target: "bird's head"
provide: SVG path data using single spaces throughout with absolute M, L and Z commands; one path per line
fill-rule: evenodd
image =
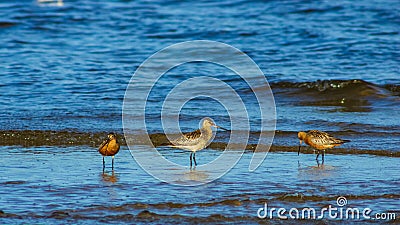
M 203 120 L 202 125 L 202 127 L 213 127 L 222 129 L 227 131 L 227 129 L 221 127 L 215 124 L 215 123 L 211 118 L 207 117 L 206 116 Z
M 300 142 L 298 151 L 298 155 L 299 155 L 301 147 L 302 141 L 304 141 L 306 137 L 306 133 L 304 132 L 298 132 L 298 138 Z
M 116 134 L 114 133 L 109 133 L 108 136 L 108 140 L 112 140 L 116 139 Z
M 208 117 L 204 118 L 203 121 L 202 126 L 205 127 L 218 127 L 212 119 Z
M 306 133 L 304 132 L 298 132 L 298 138 L 300 141 L 301 144 L 302 142 L 303 141 L 304 141 L 306 137 Z

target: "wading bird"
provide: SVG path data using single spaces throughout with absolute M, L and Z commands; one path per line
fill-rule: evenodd
M 191 151 L 190 156 L 190 167 L 192 167 L 192 159 L 194 162 L 195 167 L 197 164 L 195 157 L 195 152 L 206 148 L 210 143 L 211 138 L 212 139 L 213 135 L 212 131 L 212 127 L 219 128 L 228 131 L 227 129 L 221 127 L 216 125 L 211 118 L 207 117 L 202 120 L 202 124 L 201 128 L 192 132 L 183 134 L 183 135 L 173 141 L 171 141 L 172 145 L 169 146 L 171 147 L 183 149 Z
M 337 138 L 336 138 L 325 132 L 320 131 L 316 130 L 311 130 L 306 133 L 307 132 L 300 132 L 298 133 L 298 137 L 300 141 L 300 143 L 298 151 L 298 155 L 299 155 L 301 147 L 302 141 L 306 142 L 305 143 L 318 151 L 316 158 L 317 161 L 319 156 L 320 155 L 320 151 L 322 151 L 322 161 L 324 161 L 324 158 L 325 150 L 328 149 L 335 147 L 347 142 L 351 142 L 348 140 L 344 140 Z
M 104 157 L 107 156 L 112 156 L 112 170 L 114 167 L 114 156 L 119 152 L 120 146 L 117 139 L 116 134 L 112 133 L 109 133 L 107 139 L 103 141 L 103 142 L 100 146 L 98 151 L 103 157 L 103 171 L 105 168 L 105 161 Z

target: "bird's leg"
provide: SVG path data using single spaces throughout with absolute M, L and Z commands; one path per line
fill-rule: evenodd
M 112 156 L 112 171 L 114 168 L 114 156 Z
M 317 150 L 318 151 L 317 154 L 316 159 L 317 161 L 320 154 L 320 152 L 321 151 Z
M 324 162 L 324 158 L 325 150 L 323 150 L 322 153 L 322 164 Z
M 105 160 L 103 155 L 103 172 L 105 169 Z
M 193 158 L 195 166 L 197 166 L 197 163 L 195 157 L 195 151 L 193 154 Z
M 190 155 L 190 169 L 192 166 L 192 156 L 193 152 L 191 152 Z

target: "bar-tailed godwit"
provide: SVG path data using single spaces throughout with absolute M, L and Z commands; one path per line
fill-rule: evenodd
M 191 151 L 190 156 L 190 167 L 192 167 L 192 158 L 196 167 L 197 164 L 195 157 L 195 152 L 206 148 L 210 143 L 211 138 L 212 140 L 213 135 L 212 131 L 212 127 L 219 128 L 224 130 L 228 130 L 226 129 L 216 125 L 211 118 L 207 117 L 202 120 L 202 124 L 201 128 L 192 132 L 183 134 L 183 135 L 176 139 L 170 142 L 173 144 L 169 146 L 171 147 L 183 149 Z
M 103 171 L 105 167 L 105 161 L 104 157 L 107 156 L 112 156 L 112 170 L 114 167 L 114 156 L 119 152 L 120 146 L 117 139 L 116 134 L 112 133 L 109 133 L 107 139 L 103 141 L 103 142 L 100 146 L 98 151 L 103 157 Z
M 317 150 L 318 152 L 316 159 L 317 161 L 321 150 L 322 150 L 322 161 L 324 161 L 324 154 L 326 149 L 329 149 L 347 142 L 351 142 L 348 140 L 344 140 L 337 138 L 336 138 L 325 132 L 320 131 L 316 130 L 311 130 L 306 133 L 307 132 L 299 132 L 298 135 L 300 142 L 298 153 L 299 156 L 302 142 L 303 141 L 308 145 Z

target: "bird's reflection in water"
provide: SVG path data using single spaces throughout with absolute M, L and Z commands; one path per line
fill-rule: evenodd
M 194 168 L 193 168 L 183 174 L 183 176 L 184 180 L 191 181 L 196 181 L 201 182 L 206 180 L 209 176 L 206 172 L 207 171 L 201 171 L 197 170 Z
M 316 165 L 310 166 L 302 166 L 298 161 L 298 176 L 302 178 L 303 179 L 310 179 L 314 180 L 325 179 L 325 178 L 337 176 L 337 169 L 339 169 L 335 167 L 330 165 L 326 165 L 317 161 Z
M 114 183 L 118 182 L 118 176 L 115 174 L 114 169 L 111 173 L 109 172 L 102 172 L 101 175 L 102 181 L 106 183 Z

